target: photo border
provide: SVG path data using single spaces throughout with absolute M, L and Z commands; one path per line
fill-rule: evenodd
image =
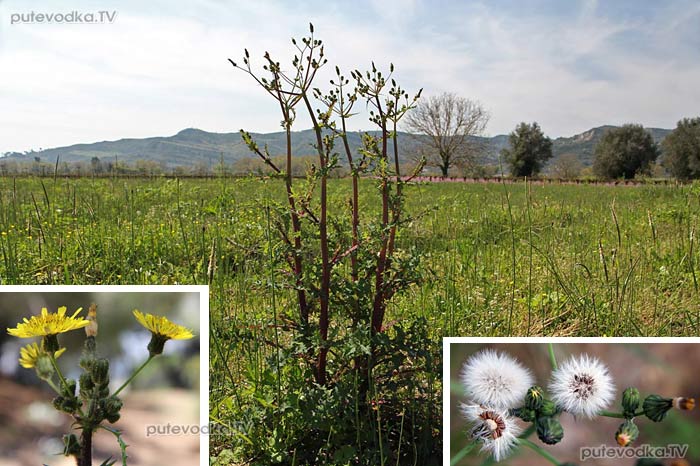
M 0 293 L 29 293 L 33 292 L 52 293 L 73 293 L 88 292 L 115 293 L 119 292 L 128 293 L 199 293 L 200 326 L 199 333 L 200 346 L 199 350 L 200 362 L 200 397 L 199 404 L 200 412 L 199 419 L 200 427 L 209 426 L 209 368 L 210 364 L 209 355 L 209 285 L 203 285 L 1 285 Z M 209 435 L 200 434 L 200 446 L 199 465 L 209 465 Z
M 449 407 L 450 391 L 450 376 L 449 371 L 451 359 L 449 350 L 451 344 L 468 343 L 473 344 L 477 343 L 484 344 L 500 343 L 505 344 L 545 344 L 549 343 L 564 344 L 579 344 L 583 343 L 608 344 L 700 344 L 700 337 L 443 337 L 442 346 L 443 368 L 442 366 L 443 396 L 442 406 L 443 414 L 442 418 L 443 436 L 443 466 L 450 466 L 450 435 L 449 428 L 451 421 L 451 416 Z

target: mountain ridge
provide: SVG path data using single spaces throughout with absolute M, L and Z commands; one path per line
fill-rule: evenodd
M 115 159 L 123 163 L 133 163 L 138 160 L 153 161 L 169 167 L 180 166 L 192 166 L 198 163 L 217 164 L 223 157 L 224 163 L 234 163 L 239 160 L 254 157 L 243 142 L 239 133 L 217 133 L 194 128 L 186 128 L 171 136 L 157 136 L 145 138 L 125 138 L 116 140 L 85 143 L 24 153 L 7 153 L 0 160 L 32 161 L 38 159 L 43 162 L 55 162 L 58 156 L 61 162 L 89 162 L 95 157 L 105 161 Z M 585 167 L 592 164 L 595 146 L 605 132 L 617 126 L 603 125 L 569 137 L 553 138 L 553 161 L 565 153 L 574 153 Z M 482 148 L 482 163 L 493 164 L 498 163 L 498 153 L 508 145 L 508 135 L 478 136 L 473 138 Z M 272 156 L 286 154 L 284 131 L 268 133 L 250 133 L 261 148 L 267 145 Z M 314 155 L 315 136 L 311 129 L 292 132 L 293 155 L 297 156 Z M 400 152 L 406 160 L 414 153 L 422 136 L 399 132 Z M 652 136 L 659 144 L 672 130 L 660 128 L 645 128 Z M 351 148 L 356 151 L 361 145 L 362 131 L 347 132 Z

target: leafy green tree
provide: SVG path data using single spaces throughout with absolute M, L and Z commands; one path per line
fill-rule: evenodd
M 540 172 L 545 163 L 552 157 L 552 142 L 550 138 L 545 136 L 540 127 L 535 121 L 530 125 L 522 121 L 509 136 L 509 143 L 510 147 L 501 151 L 502 155 L 510 167 L 512 175 L 518 177 L 527 176 L 531 176 Z
M 663 165 L 675 178 L 682 179 L 691 179 L 700 178 L 700 117 L 694 118 L 685 118 L 679 121 L 674 131 L 665 138 L 662 144 L 664 154 Z
M 593 170 L 596 175 L 602 178 L 622 178 L 629 179 L 640 173 L 648 172 L 651 166 L 658 156 L 659 150 L 651 135 L 641 125 L 633 124 L 627 124 L 621 127 L 607 130 L 596 146 Z

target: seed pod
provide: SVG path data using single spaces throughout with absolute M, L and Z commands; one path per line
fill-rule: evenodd
M 615 438 L 618 444 L 622 447 L 627 447 L 637 439 L 639 434 L 639 430 L 632 420 L 628 419 L 620 425 L 617 431 L 616 430 Z
M 634 417 L 640 403 L 640 395 L 639 390 L 633 387 L 628 387 L 630 388 L 625 389 L 622 396 L 622 403 L 623 413 L 628 420 Z
M 553 445 L 559 443 L 562 439 L 564 435 L 563 429 L 559 421 L 552 417 L 541 417 L 537 419 L 536 426 L 538 437 L 544 444 Z

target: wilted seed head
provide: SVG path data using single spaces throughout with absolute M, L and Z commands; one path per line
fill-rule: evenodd
M 96 304 L 92 303 L 89 307 L 87 321 L 88 319 L 89 323 L 85 328 L 86 333 L 87 337 L 96 337 L 98 332 L 98 325 L 96 317 L 97 308 Z
M 695 405 L 695 399 L 693 398 L 677 397 L 673 399 L 673 407 L 677 409 L 682 410 L 689 411 L 694 409 Z
M 517 437 L 520 433 L 520 430 L 513 420 L 505 411 L 501 411 L 477 405 L 462 405 L 461 409 L 464 415 L 472 425 L 470 432 L 470 437 L 482 443 L 481 451 L 490 453 L 496 461 L 499 461 L 508 455 L 517 442 Z

